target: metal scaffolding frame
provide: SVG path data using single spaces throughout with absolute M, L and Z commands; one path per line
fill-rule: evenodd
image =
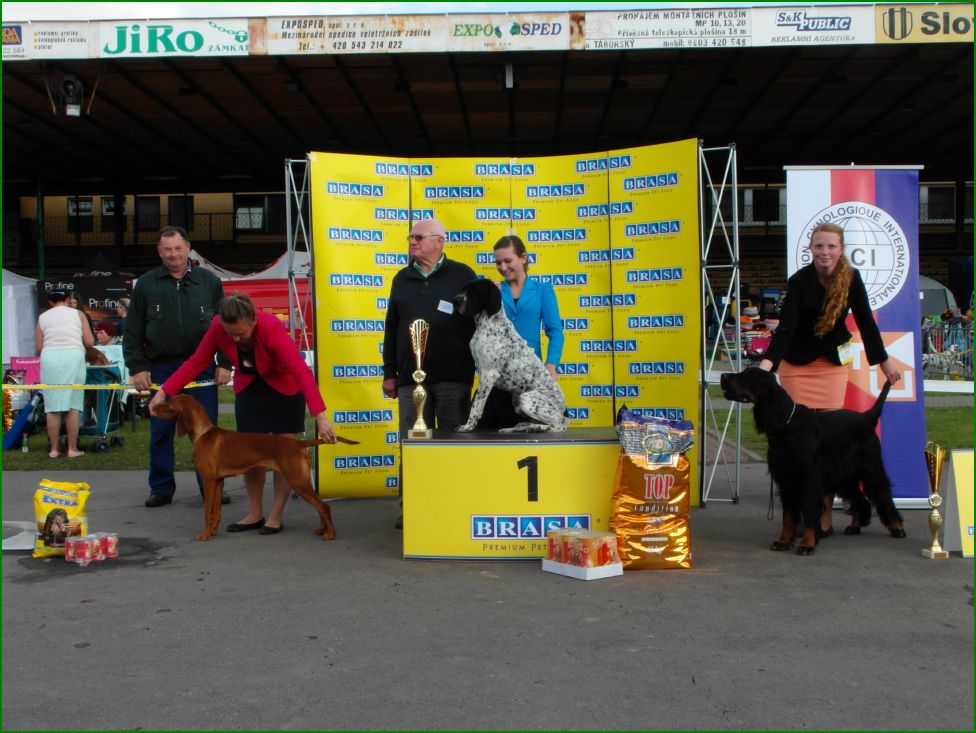
M 711 500 L 739 503 L 741 450 L 741 403 L 732 403 L 721 423 L 708 389 L 709 385 L 718 382 L 719 370 L 714 367 L 721 354 L 726 352 L 735 371 L 742 369 L 742 338 L 738 318 L 740 312 L 739 219 L 737 188 L 737 158 L 735 144 L 706 149 L 699 140 L 699 184 L 700 264 L 702 283 L 700 401 L 698 438 L 700 447 L 699 476 L 702 507 L 707 504 L 718 469 L 722 467 L 729 486 L 729 496 Z M 733 339 L 728 338 L 724 326 L 735 302 L 735 323 Z M 713 339 L 709 339 L 709 316 L 714 319 L 716 328 Z M 725 208 L 731 212 L 731 221 L 727 221 L 722 208 L 729 200 L 732 205 Z M 734 462 L 726 453 L 734 449 Z M 706 210 L 706 201 L 711 202 L 711 211 Z M 709 456 L 709 448 L 714 441 L 714 447 Z M 722 284 L 727 276 L 727 286 Z
M 310 216 L 310 165 L 307 159 L 286 159 L 284 163 L 286 215 L 286 240 L 287 244 L 289 331 L 291 338 L 295 339 L 296 325 L 302 329 L 302 347 L 306 352 L 312 350 L 309 338 L 309 329 L 314 330 L 315 311 L 314 304 L 314 266 Z M 307 251 L 309 267 L 303 305 L 298 306 L 300 298 L 297 285 L 297 278 L 294 265 L 296 251 Z M 312 450 L 312 486 L 318 495 L 318 450 Z M 311 426 L 306 422 L 306 433 L 308 438 L 315 438 L 316 430 L 314 422 Z M 311 367 L 317 379 L 317 358 L 313 358 Z M 311 313 L 313 324 L 305 322 L 305 312 Z M 296 170 L 300 170 L 300 181 L 296 176 Z
M 309 338 L 309 325 L 305 320 L 305 312 L 311 313 L 314 321 L 314 308 L 307 307 L 314 303 L 313 253 L 310 223 L 304 215 L 309 209 L 309 164 L 307 159 L 286 159 L 284 168 L 285 182 L 287 264 L 288 268 L 288 284 L 289 332 L 294 341 L 296 324 L 302 329 L 302 345 L 305 351 L 312 350 Z M 297 307 L 299 296 L 294 263 L 296 251 L 303 251 L 307 253 L 309 261 L 308 283 L 302 307 Z M 301 181 L 296 182 L 295 168 L 301 168 Z

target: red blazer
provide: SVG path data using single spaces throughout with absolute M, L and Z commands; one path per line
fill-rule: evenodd
M 258 310 L 253 335 L 255 366 L 260 376 L 274 389 L 282 394 L 290 396 L 302 392 L 311 414 L 315 415 L 325 410 L 326 406 L 320 394 L 313 374 L 303 359 L 297 347 L 277 317 Z M 233 385 L 235 393 L 242 392 L 253 380 L 255 375 L 240 373 L 237 344 L 225 333 L 219 315 L 214 319 L 196 351 L 162 386 L 165 393 L 171 396 L 176 394 L 197 375 L 211 364 L 218 350 L 223 352 L 237 369 Z

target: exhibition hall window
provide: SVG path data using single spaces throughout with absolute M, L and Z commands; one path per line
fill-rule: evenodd
M 93 232 L 93 203 L 91 197 L 73 197 L 68 199 L 67 203 L 68 219 L 68 231 L 72 233 Z

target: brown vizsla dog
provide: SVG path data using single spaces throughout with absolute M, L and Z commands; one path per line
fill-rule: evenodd
M 188 435 L 193 446 L 194 464 L 204 483 L 205 523 L 203 531 L 196 536 L 195 540 L 206 541 L 218 533 L 221 516 L 221 500 L 224 478 L 241 474 L 253 467 L 266 467 L 278 470 L 283 474 L 291 488 L 317 511 L 320 517 L 320 526 L 315 532 L 325 540 L 333 540 L 335 533 L 329 505 L 321 500 L 313 490 L 310 473 L 311 458 L 307 448 L 327 442 L 322 439 L 300 441 L 290 436 L 252 433 L 239 433 L 223 429 L 214 425 L 200 403 L 191 395 L 177 395 L 157 407 L 156 413 L 160 418 L 177 420 L 177 435 Z M 338 441 L 350 444 L 359 442 L 337 437 Z

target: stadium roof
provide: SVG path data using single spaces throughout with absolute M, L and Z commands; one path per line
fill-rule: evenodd
M 698 136 L 708 145 L 737 144 L 740 182 L 781 182 L 784 164 L 923 164 L 922 180 L 973 180 L 973 44 L 963 43 L 871 43 L 662 48 L 639 48 L 639 44 L 571 42 L 567 48 L 525 50 L 515 47 L 487 52 L 466 49 L 395 53 L 270 53 L 241 55 L 56 58 L 28 57 L 8 63 L 5 22 L 3 77 L 3 180 L 7 195 L 36 195 L 39 181 L 45 193 L 254 191 L 283 189 L 283 160 L 321 151 L 404 157 L 527 157 L 612 150 Z M 65 115 L 62 80 L 74 76 L 84 87 L 81 116 Z

